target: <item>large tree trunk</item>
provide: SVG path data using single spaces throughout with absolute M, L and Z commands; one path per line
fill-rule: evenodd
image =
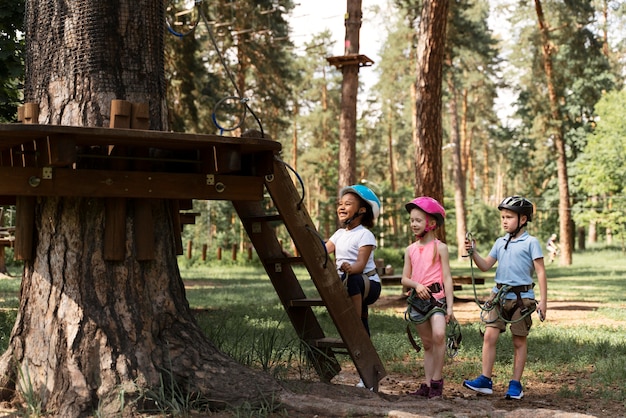
M 416 180 L 415 191 L 417 196 L 426 195 L 433 197 L 443 204 L 442 153 L 442 123 L 441 119 L 442 101 L 441 94 L 442 90 L 443 64 L 448 7 L 448 0 L 424 1 L 420 20 L 417 50 L 417 74 L 415 107 L 413 140 L 415 144 L 415 174 Z M 438 234 L 445 240 L 445 230 L 440 227 Z
M 128 200 L 125 220 L 126 240 L 121 261 L 106 261 L 104 255 L 105 199 L 50 197 L 36 201 L 35 246 L 33 258 L 25 262 L 18 316 L 7 350 L 0 360 L 0 399 L 18 401 L 30 393 L 50 415 L 67 417 L 84 416 L 98 410 L 105 416 L 113 416 L 123 405 L 141 407 L 128 401 L 147 388 L 157 388 L 173 379 L 182 391 L 204 397 L 215 407 L 266 398 L 279 387 L 269 376 L 246 369 L 219 352 L 205 337 L 192 316 L 177 265 L 171 207 L 168 201 L 154 200 L 149 202 L 155 231 L 154 259 L 138 262 L 133 231 L 136 222 L 134 201 Z M 107 127 L 111 99 L 150 103 L 150 127 L 164 130 L 165 118 L 163 63 L 163 2 L 159 0 L 90 1 L 28 0 L 26 12 L 27 67 L 26 100 L 41 104 L 40 123 Z
M 341 67 L 343 76 L 342 84 L 340 127 L 339 166 L 338 184 L 339 188 L 356 183 L 356 120 L 359 64 L 348 64 Z M 361 8 L 361 0 L 347 0 L 347 10 L 345 22 L 346 29 L 345 40 L 345 55 L 359 54 L 359 39 L 362 15 Z
M 550 120 L 553 127 L 552 131 L 557 155 L 557 174 L 559 193 L 559 204 L 558 209 L 559 217 L 560 261 L 561 265 L 572 265 L 573 241 L 573 230 L 571 227 L 572 220 L 570 206 L 570 196 L 568 182 L 567 160 L 565 139 L 563 134 L 561 113 L 559 109 L 559 99 L 557 96 L 553 72 L 552 55 L 554 51 L 554 47 L 550 41 L 549 36 L 550 29 L 547 24 L 543 12 L 542 4 L 540 0 L 535 0 L 535 5 L 540 33 L 542 42 L 542 49 L 544 69 L 546 77 L 550 108 Z

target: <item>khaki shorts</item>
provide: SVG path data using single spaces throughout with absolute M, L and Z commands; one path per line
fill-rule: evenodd
M 504 302 L 501 311 L 501 318 L 499 313 L 500 307 L 495 308 L 489 312 L 486 318 L 486 327 L 494 327 L 500 329 L 500 332 L 504 332 L 508 323 L 504 319 L 511 321 L 510 326 L 511 333 L 516 336 L 527 336 L 532 325 L 532 315 L 530 314 L 526 315 L 523 320 L 518 320 L 522 315 L 517 306 L 517 299 L 509 299 Z M 524 298 L 522 299 L 524 306 L 534 311 L 536 306 L 536 301 L 533 299 Z

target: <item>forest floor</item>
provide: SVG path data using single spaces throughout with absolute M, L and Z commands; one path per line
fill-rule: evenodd
M 345 366 L 340 374 L 334 378 L 330 384 L 296 381 L 286 382 L 287 387 L 294 397 L 286 403 L 300 405 L 286 408 L 286 416 L 293 417 L 372 417 L 382 416 L 399 418 L 418 417 L 492 417 L 505 418 L 530 417 L 536 418 L 613 417 L 626 417 L 624 402 L 603 399 L 595 392 L 581 393 L 574 398 L 565 398 L 556 395 L 567 382 L 573 385 L 580 379 L 585 379 L 589 376 L 566 375 L 562 373 L 542 376 L 542 381 L 525 381 L 525 397 L 521 400 L 505 400 L 506 383 L 494 381 L 494 395 L 479 395 L 463 387 L 461 381 L 445 381 L 443 398 L 435 399 L 418 398 L 407 393 L 415 390 L 419 383 L 413 375 L 390 373 L 381 380 L 378 393 L 353 386 L 358 380 L 358 374 L 353 367 Z M 550 322 L 569 325 L 584 324 L 590 325 L 595 321 L 590 314 L 599 304 L 589 303 L 552 302 L 549 306 L 548 318 Z M 474 301 L 455 301 L 455 315 L 461 324 L 476 320 L 476 306 Z M 376 303 L 376 307 L 396 310 L 400 315 L 404 312 L 406 301 L 402 297 L 384 296 Z M 602 325 L 606 325 L 605 317 Z

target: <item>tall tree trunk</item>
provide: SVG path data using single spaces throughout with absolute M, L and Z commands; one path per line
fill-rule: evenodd
M 342 66 L 342 86 L 340 128 L 339 166 L 338 187 L 342 187 L 356 183 L 356 118 L 359 64 L 355 63 Z M 362 19 L 361 0 L 347 0 L 347 10 L 345 22 L 346 31 L 345 38 L 345 55 L 359 54 L 359 38 Z
M 388 113 L 388 128 L 387 132 L 389 156 L 390 184 L 391 186 L 392 196 L 396 195 L 397 190 L 396 171 L 396 167 L 393 143 L 393 128 L 394 114 L 392 106 L 389 102 Z M 390 211 L 392 212 L 389 218 L 393 236 L 397 237 L 399 232 L 398 227 L 397 211 Z
M 465 196 L 465 177 L 461 160 L 461 145 L 459 121 L 457 106 L 458 95 L 453 78 L 452 71 L 449 71 L 447 77 L 448 91 L 450 96 L 448 104 L 450 123 L 450 140 L 452 157 L 453 165 L 454 191 L 454 201 L 456 224 L 457 258 L 460 262 L 465 254 L 464 244 L 465 236 L 467 230 L 466 219 Z
M 33 394 L 50 416 L 76 417 L 91 414 L 97 409 L 105 416 L 117 415 L 123 405 L 130 406 L 146 388 L 157 388 L 173 380 L 181 390 L 210 397 L 214 406 L 262 399 L 279 388 L 267 375 L 252 372 L 221 353 L 207 340 L 196 323 L 185 297 L 185 291 L 177 265 L 171 204 L 162 200 L 149 201 L 156 236 L 153 260 L 139 262 L 135 249 L 134 225 L 136 221 L 133 202 L 128 202 L 125 220 L 126 240 L 121 261 L 106 261 L 104 257 L 105 199 L 50 197 L 38 199 L 36 204 L 35 251 L 32 259 L 25 262 L 18 316 L 6 351 L 0 360 L 0 399 L 17 401 L 27 391 Z M 40 123 L 108 127 L 110 101 L 116 99 L 149 103 L 151 129 L 166 129 L 165 92 L 163 72 L 163 2 L 159 0 L 84 1 L 28 0 L 26 8 L 26 32 L 27 56 L 25 100 L 41 104 Z
M 443 204 L 442 153 L 442 123 L 441 119 L 442 103 L 442 80 L 448 6 L 448 0 L 424 1 L 420 20 L 417 50 L 417 72 L 416 91 L 413 140 L 415 145 L 415 176 L 416 180 L 415 191 L 417 196 L 426 195 L 433 197 Z M 440 237 L 445 240 L 445 228 L 440 228 L 438 233 Z
M 570 209 L 570 196 L 568 182 L 567 160 L 565 140 L 563 135 L 561 115 L 554 81 L 552 55 L 554 48 L 550 40 L 549 35 L 550 28 L 548 26 L 543 13 L 542 5 L 540 0 L 535 0 L 535 5 L 541 37 L 543 61 L 547 84 L 550 108 L 550 116 L 551 124 L 554 128 L 552 130 L 557 156 L 557 175 L 559 190 L 559 205 L 558 209 L 559 217 L 560 265 L 572 265 L 573 233 L 571 226 L 572 221 Z

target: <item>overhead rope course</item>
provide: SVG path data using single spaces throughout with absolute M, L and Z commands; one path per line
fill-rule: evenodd
M 170 0 L 166 12 L 166 21 L 169 32 L 176 36 L 181 38 L 194 33 L 201 18 L 204 22 L 212 44 L 217 54 L 221 64 L 237 94 L 236 96 L 228 96 L 217 102 L 213 110 L 211 117 L 214 124 L 220 131 L 220 136 L 226 131 L 232 131 L 238 129 L 243 123 L 248 112 L 251 114 L 258 124 L 261 134 L 261 138 L 265 138 L 264 130 L 260 120 L 248 104 L 249 99 L 245 98 L 237 85 L 233 76 L 219 48 L 209 21 L 202 7 L 203 0 L 189 0 L 185 1 L 175 0 Z M 238 114 L 238 118 L 232 126 L 226 127 L 219 123 L 217 119 L 217 113 L 219 108 L 224 106 L 229 101 L 233 101 L 242 105 L 242 111 Z M 184 4 L 181 8 L 180 2 Z

